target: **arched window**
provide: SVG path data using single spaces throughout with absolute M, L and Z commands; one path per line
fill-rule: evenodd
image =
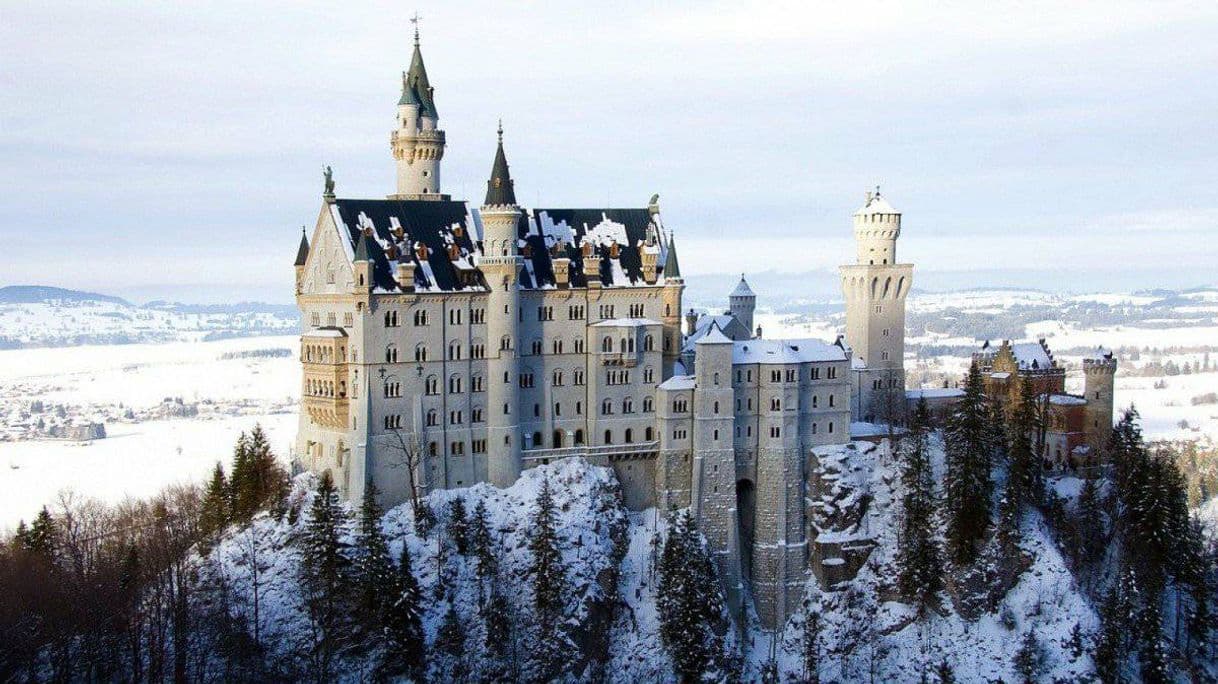
M 434 408 L 428 411 L 426 418 L 426 425 L 430 427 L 438 425 L 438 413 Z
M 604 438 L 603 443 L 606 445 L 612 445 L 612 435 L 611 430 L 604 430 Z
M 433 375 L 434 376 L 428 376 L 425 381 L 425 393 L 428 395 L 433 395 L 438 394 L 438 381 L 437 377 Z
M 584 444 L 584 434 L 582 429 L 577 429 L 574 434 L 574 445 L 579 446 Z
M 602 341 L 601 351 L 607 353 L 612 351 L 612 341 L 609 336 L 605 336 Z
M 532 448 L 540 448 L 544 446 L 542 439 L 542 435 L 539 431 L 533 433 L 532 438 Z
M 552 448 L 563 448 L 563 434 L 562 430 L 554 430 L 552 437 Z
M 506 335 L 501 338 L 501 342 L 500 349 L 502 351 L 511 350 L 511 337 Z
M 605 399 L 602 404 L 602 415 L 608 415 L 612 414 L 612 401 L 609 399 Z
M 449 344 L 449 360 L 460 360 L 462 353 L 461 343 L 454 341 Z
M 713 413 L 718 415 L 719 411 L 719 403 L 720 402 L 716 401 L 713 404 Z
M 386 347 L 385 357 L 386 363 L 396 363 L 398 355 L 396 346 L 391 344 Z
M 555 370 L 552 375 L 552 386 L 563 386 L 564 375 L 562 370 Z
M 645 336 L 644 341 L 643 347 L 644 351 L 654 351 L 654 341 L 653 336 L 649 334 Z
M 654 432 L 653 428 L 649 426 L 645 428 L 645 441 L 649 442 L 654 440 Z
M 633 432 L 631 428 L 626 428 L 624 435 L 624 443 L 628 444 L 633 442 Z
M 426 362 L 428 359 L 427 347 L 422 343 L 416 345 L 414 352 L 414 357 L 416 362 Z

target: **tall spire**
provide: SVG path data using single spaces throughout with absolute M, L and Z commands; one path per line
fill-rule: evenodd
M 499 205 L 516 205 L 516 200 L 513 181 L 510 177 L 509 168 L 504 151 L 502 123 L 500 119 L 498 130 L 498 145 L 490 177 L 488 181 L 488 187 L 484 205 L 488 206 Z
M 669 237 L 665 262 L 663 268 L 663 274 L 666 279 L 682 277 L 680 272 L 674 240 L 671 235 Z
M 305 227 L 302 225 L 302 234 L 297 253 L 295 262 L 295 266 L 303 266 L 306 264 L 310 247 L 307 239 Z
M 405 77 L 403 88 L 402 103 L 408 103 L 408 97 L 407 90 L 413 90 L 411 97 L 419 102 L 420 110 L 420 115 L 438 119 L 438 115 L 433 96 L 434 90 L 429 83 L 421 52 L 418 29 L 418 15 L 416 14 L 411 20 L 415 25 L 415 33 L 414 48 L 410 67 Z

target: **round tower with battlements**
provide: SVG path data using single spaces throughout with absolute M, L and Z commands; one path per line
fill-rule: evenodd
M 479 212 L 483 231 L 483 252 L 479 264 L 489 290 L 487 320 L 488 345 L 487 410 L 487 479 L 497 487 L 509 487 L 520 477 L 522 467 L 519 421 L 517 414 L 519 360 L 518 351 L 519 292 L 518 285 L 519 273 L 523 263 L 517 248 L 518 228 L 523 213 L 517 203 L 503 147 L 502 130 L 500 125 L 498 145 L 484 203 Z
M 1093 452 L 1098 458 L 1105 455 L 1113 423 L 1114 399 L 1114 384 L 1117 362 L 1112 353 L 1102 351 L 1093 358 L 1085 358 L 1083 362 L 1084 378 L 1084 393 L 1087 401 L 1086 410 L 1086 425 L 1087 441 Z
M 912 283 L 912 264 L 897 264 L 896 246 L 901 227 L 901 215 L 877 190 L 867 193 L 866 204 L 852 215 L 857 252 L 856 263 L 840 267 L 841 284 L 846 303 L 846 339 L 853 351 L 854 373 L 853 411 L 855 420 L 889 422 L 900 420 L 905 405 L 903 358 L 904 353 L 905 301 Z

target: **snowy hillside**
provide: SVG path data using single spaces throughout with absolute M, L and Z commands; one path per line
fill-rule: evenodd
M 27 287 L 0 288 L 0 349 L 181 341 L 198 341 L 251 336 L 282 334 L 294 331 L 299 321 L 295 307 L 257 304 L 243 304 L 219 306 L 197 306 L 160 302 L 137 306 L 115 297 L 55 288 Z
M 428 501 L 439 523 L 426 541 L 416 534 L 409 504 L 388 511 L 381 522 L 393 557 L 408 543 L 424 598 L 424 624 L 429 643 L 434 641 L 449 608 L 442 585 L 450 591 L 467 640 L 467 666 L 477 673 L 486 633 L 479 612 L 479 587 L 472 558 L 454 552 L 443 531 L 452 500 L 462 498 L 466 512 L 485 502 L 500 561 L 500 581 L 508 584 L 513 610 L 512 638 L 523 644 L 531 628 L 528 581 L 530 518 L 542 478 L 549 478 L 561 516 L 561 545 L 568 578 L 567 625 L 579 650 L 568 654 L 568 674 L 582 681 L 675 681 L 669 657 L 658 635 L 656 552 L 666 524 L 654 511 L 631 514 L 621 508 L 618 486 L 611 471 L 574 459 L 528 471 L 513 487 L 501 491 L 487 485 L 432 494 Z M 821 681 L 902 681 L 914 682 L 944 659 L 953 664 L 960 681 L 1016 680 L 1012 664 L 1023 632 L 1033 631 L 1043 647 L 1045 681 L 1058 677 L 1077 681 L 1093 669 L 1087 656 L 1073 657 L 1066 643 L 1076 622 L 1086 635 L 1098 626 L 1094 610 L 1078 590 L 1037 514 L 1028 514 L 1023 523 L 1028 567 L 993 609 L 967 620 L 947 598 L 940 613 L 918 623 L 910 607 L 894 600 L 892 564 L 896 545 L 895 465 L 886 445 L 857 444 L 821 450 L 822 461 L 843 471 L 839 488 L 874 498 L 859 534 L 872 537 L 879 545 L 857 578 L 826 588 L 809 575 L 807 603 L 817 607 L 822 617 Z M 313 477 L 301 475 L 291 501 L 303 516 L 293 524 L 262 515 L 247 529 L 232 533 L 201 563 L 223 568 L 233 595 L 249 612 L 251 541 L 270 560 L 261 579 L 263 632 L 281 657 L 289 657 L 308 628 L 297 590 L 299 552 L 293 542 L 303 533 Z M 745 617 L 748 637 L 727 647 L 743 646 L 743 680 L 757 681 L 768 659 L 770 640 L 750 613 Z M 785 626 L 776 655 L 783 682 L 802 677 L 802 609 Z M 371 670 L 374 653 L 342 663 L 352 682 Z M 823 530 L 822 535 L 840 537 L 841 530 Z

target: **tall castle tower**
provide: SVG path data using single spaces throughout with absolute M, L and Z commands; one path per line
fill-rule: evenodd
M 754 335 L 754 316 L 756 297 L 742 274 L 740 281 L 736 287 L 729 295 L 729 309 L 731 314 L 743 325 L 750 335 Z
M 489 290 L 487 323 L 488 341 L 488 430 L 488 480 L 497 487 L 509 487 L 519 478 L 522 468 L 518 408 L 518 343 L 519 299 L 518 278 L 523 262 L 517 250 L 518 228 L 522 212 L 516 200 L 502 141 L 502 125 L 498 129 L 498 145 L 484 203 L 480 210 L 483 234 L 483 255 L 478 264 L 486 279 Z
M 436 200 L 450 198 L 441 194 L 441 162 L 446 144 L 444 131 L 438 129 L 438 116 L 434 99 L 434 88 L 430 86 L 421 54 L 418 30 L 416 25 L 413 55 L 409 71 L 402 74 L 402 94 L 398 104 L 397 128 L 391 132 L 391 148 L 396 163 L 397 181 L 395 194 L 389 195 L 389 199 L 416 199 Z
M 846 339 L 853 349 L 854 363 L 853 415 L 857 421 L 888 421 L 897 419 L 905 406 L 903 365 L 906 298 L 912 283 L 912 264 L 897 263 L 896 244 L 901 230 L 901 215 L 881 196 L 878 187 L 874 193 L 869 192 L 864 206 L 853 215 L 857 252 L 856 263 L 840 266 L 841 284 L 846 303 Z
M 1084 380 L 1084 394 L 1087 401 L 1085 430 L 1088 443 L 1094 455 L 1102 457 L 1106 452 L 1113 423 L 1114 399 L 1114 380 L 1118 362 L 1109 352 L 1097 358 L 1087 358 L 1083 360 Z

